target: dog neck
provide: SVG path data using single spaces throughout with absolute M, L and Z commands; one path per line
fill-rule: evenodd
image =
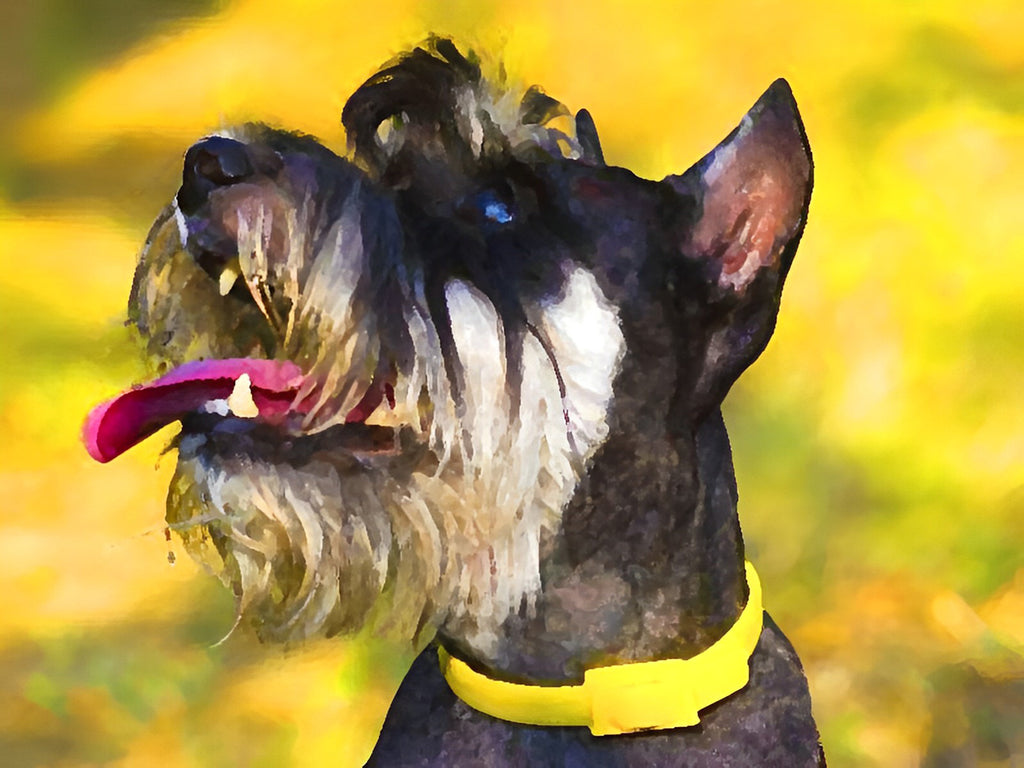
M 542 555 L 542 588 L 531 611 L 525 607 L 503 623 L 494 652 L 482 653 L 442 627 L 440 639 L 453 652 L 475 662 L 497 678 L 526 682 L 578 682 L 586 669 L 611 664 L 667 658 L 690 658 L 711 645 L 734 624 L 746 601 L 743 546 L 736 510 L 737 496 L 730 448 L 721 415 L 717 410 L 689 434 L 682 437 L 644 432 L 633 418 L 622 422 L 592 459 L 589 470 L 563 515 L 561 529 L 547 538 Z

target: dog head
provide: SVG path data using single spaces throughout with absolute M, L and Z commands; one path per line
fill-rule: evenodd
M 503 620 L 537 595 L 544 554 L 595 453 L 612 433 L 688 437 L 764 347 L 773 328 L 783 281 L 804 224 L 811 183 L 810 155 L 789 89 L 781 80 L 768 90 L 725 141 L 687 172 L 655 183 L 605 164 L 593 122 L 533 88 L 523 96 L 485 81 L 476 62 L 442 39 L 389 63 L 350 98 L 342 115 L 352 152 L 341 158 L 311 138 L 252 124 L 204 139 L 187 151 L 181 187 L 150 233 L 136 273 L 128 311 L 159 377 L 95 409 L 84 434 L 92 455 L 106 461 L 171 421 L 180 420 L 177 467 L 168 498 L 168 523 L 234 589 L 239 609 L 267 639 L 289 639 L 354 631 L 366 625 L 422 644 L 441 625 L 471 647 L 488 648 Z M 633 468 L 626 459 L 620 473 L 627 484 Z

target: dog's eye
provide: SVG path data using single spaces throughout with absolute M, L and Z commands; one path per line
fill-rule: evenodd
M 513 221 L 514 217 L 512 206 L 500 197 L 496 192 L 488 190 L 477 195 L 476 202 L 478 209 L 487 220 L 498 224 L 507 224 Z

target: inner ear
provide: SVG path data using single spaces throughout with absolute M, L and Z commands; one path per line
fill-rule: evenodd
M 806 218 L 812 183 L 811 153 L 789 84 L 780 79 L 771 85 L 734 130 L 724 141 L 682 176 L 665 180 L 699 200 L 700 213 L 681 246 L 682 256 L 702 262 L 709 280 L 726 294 L 744 295 L 754 281 L 770 275 L 781 291 L 781 283 L 790 264 Z
M 812 184 L 812 162 L 808 143 L 790 88 L 784 80 L 777 80 L 761 97 L 736 128 L 721 144 L 685 173 L 665 180 L 695 206 L 691 225 L 684 229 L 678 246 L 681 259 L 698 268 L 687 272 L 703 276 L 703 285 L 695 286 L 705 307 L 700 359 L 692 361 L 680 394 L 692 410 L 702 411 L 717 406 L 735 379 L 761 353 L 771 335 L 776 319 L 783 284 L 805 224 Z

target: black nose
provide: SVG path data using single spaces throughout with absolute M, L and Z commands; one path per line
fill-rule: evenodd
M 209 137 L 195 144 L 186 152 L 183 171 L 182 184 L 177 196 L 179 208 L 186 214 L 194 213 L 202 204 L 206 196 L 216 187 L 234 184 L 251 176 L 254 171 L 246 150 L 246 144 L 224 137 Z

